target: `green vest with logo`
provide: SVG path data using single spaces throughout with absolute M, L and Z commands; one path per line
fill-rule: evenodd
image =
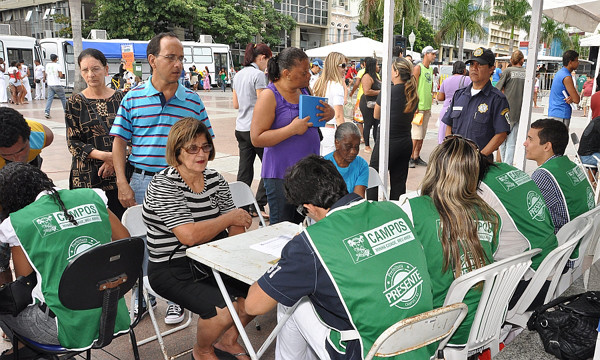
M 548 160 L 539 168 L 546 171 L 553 177 L 559 188 L 563 199 L 566 205 L 569 222 L 578 216 L 594 208 L 595 206 L 594 192 L 584 171 L 566 156 L 561 156 Z M 579 243 L 571 256 L 572 260 L 578 258 Z
M 440 220 L 438 212 L 429 196 L 421 196 L 409 200 L 413 218 L 414 230 L 422 244 L 427 260 L 428 271 L 432 282 L 433 300 L 434 309 L 443 306 L 448 289 L 455 279 L 453 267 L 449 266 L 447 270 L 443 271 L 444 258 L 443 249 L 438 233 L 440 225 Z M 472 288 L 466 295 L 463 301 L 468 307 L 468 313 L 449 343 L 458 346 L 463 346 L 467 343 L 470 331 L 481 295 L 481 289 Z M 479 220 L 478 229 L 479 236 L 486 258 L 486 265 L 493 262 L 493 254 L 497 248 L 498 238 L 494 235 L 492 225 L 488 222 Z M 464 263 L 462 269 L 463 274 L 469 271 Z
M 547 255 L 558 246 L 557 239 L 554 233 L 554 228 L 550 214 L 540 191 L 528 174 L 506 163 L 495 163 L 496 167 L 491 165 L 483 181 L 493 192 L 512 220 L 516 228 L 529 242 L 529 249 L 541 248 L 542 252 L 533 257 L 531 268 L 536 270 Z
M 326 218 L 307 228 L 307 236 L 335 286 L 349 319 L 358 333 L 354 338 L 360 341 L 365 356 L 378 336 L 390 326 L 403 319 L 432 309 L 432 294 L 426 260 L 421 244 L 416 238 L 406 214 L 397 206 L 388 202 L 374 202 L 362 201 L 338 210 L 331 211 Z M 433 345 L 389 359 L 428 359 L 436 351 Z M 344 353 L 345 344 L 336 328 L 331 330 L 330 342 L 340 353 Z
M 58 291 L 61 277 L 69 262 L 79 254 L 91 248 L 111 241 L 111 229 L 105 203 L 93 189 L 60 190 L 59 194 L 69 213 L 73 215 L 79 225 L 74 225 L 66 219 L 62 210 L 57 204 L 52 196 L 45 195 L 33 203 L 10 215 L 12 225 L 24 251 L 37 274 L 38 282 L 43 296 L 43 300 L 56 316 L 58 328 L 58 340 L 63 347 L 70 349 L 86 349 L 98 338 L 98 330 L 101 313 L 101 308 L 88 310 L 69 310 L 59 300 Z M 130 319 L 124 299 L 120 299 L 114 333 L 128 331 Z
M 433 85 L 433 68 L 430 63 L 429 69 L 421 63 L 417 65 L 420 67 L 420 75 L 418 81 L 418 86 L 417 91 L 419 99 L 418 110 L 430 110 L 432 105 L 433 97 L 432 93 Z

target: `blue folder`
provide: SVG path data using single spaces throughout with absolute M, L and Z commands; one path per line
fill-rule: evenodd
M 326 104 L 328 98 L 306 95 L 300 95 L 299 102 L 299 118 L 305 118 L 306 116 L 310 116 L 309 122 L 313 123 L 313 127 L 324 127 L 327 121 L 319 121 L 320 117 L 315 116 L 323 112 L 316 107 L 318 106 L 322 106 L 319 100 L 323 100 Z

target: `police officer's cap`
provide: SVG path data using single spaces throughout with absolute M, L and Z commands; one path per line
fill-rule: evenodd
M 469 64 L 473 62 L 477 62 L 481 65 L 485 65 L 494 66 L 495 62 L 495 56 L 493 52 L 489 49 L 488 49 L 480 47 L 476 49 L 475 49 L 471 58 L 465 64 Z

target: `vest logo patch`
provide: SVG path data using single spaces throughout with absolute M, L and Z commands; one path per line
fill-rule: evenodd
M 497 176 L 496 179 L 504 189 L 508 192 L 529 181 L 531 181 L 530 177 L 524 172 L 519 170 L 512 170 L 504 174 Z
M 485 241 L 491 243 L 492 243 L 494 234 L 493 229 L 492 223 L 488 221 L 478 220 L 478 236 L 480 240 L 481 241 Z
M 545 211 L 546 207 L 545 202 L 537 192 L 533 191 L 529 191 L 527 194 L 527 205 L 528 211 L 532 219 L 541 222 L 545 220 Z
M 588 209 L 590 210 L 594 208 L 595 206 L 595 199 L 594 194 L 592 188 L 588 186 L 586 190 L 587 192 L 587 201 Z
M 406 223 L 403 219 L 396 219 L 369 231 L 351 236 L 342 241 L 355 264 L 377 255 L 385 252 L 415 239 L 414 235 Z
M 575 167 L 568 171 L 567 170 L 567 175 L 569 178 L 573 186 L 577 185 L 581 182 L 586 179 L 586 176 L 579 166 L 575 166 Z
M 73 258 L 89 249 L 101 244 L 97 240 L 91 237 L 87 236 L 80 236 L 72 241 L 69 247 L 67 260 L 71 260 Z
M 383 293 L 390 307 L 394 306 L 401 309 L 410 309 L 418 302 L 422 294 L 422 288 L 423 280 L 418 269 L 411 264 L 404 262 L 397 262 L 390 267 L 386 273 L 385 280 L 385 289 Z
M 79 225 L 75 225 L 68 220 L 62 211 L 52 213 L 33 219 L 33 224 L 36 228 L 41 236 L 45 237 L 57 232 L 77 226 L 95 222 L 100 222 L 102 221 L 97 208 L 95 204 L 85 204 L 67 210 L 74 217 L 78 224 Z

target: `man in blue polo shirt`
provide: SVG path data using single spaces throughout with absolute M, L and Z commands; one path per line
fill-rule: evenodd
M 125 208 L 143 203 L 145 192 L 154 174 L 167 167 L 165 156 L 167 138 L 172 124 L 185 117 L 194 117 L 206 125 L 213 136 L 211 125 L 200 97 L 194 92 L 180 84 L 179 79 L 183 66 L 183 45 L 174 33 L 160 33 L 150 40 L 147 49 L 147 58 L 152 70 L 152 75 L 145 83 L 128 92 L 122 101 L 110 132 L 114 136 L 113 149 L 113 159 L 120 201 Z M 167 324 L 177 323 L 183 320 L 183 311 L 179 306 L 170 303 L 165 320 Z M 134 167 L 134 172 L 129 183 L 126 177 L 126 145 L 131 140 L 131 153 L 128 160 Z
M 481 153 L 491 159 L 493 152 L 504 142 L 510 129 L 509 122 L 509 105 L 505 95 L 491 84 L 490 77 L 494 70 L 495 56 L 491 50 L 483 48 L 477 48 L 473 53 L 473 57 L 465 63 L 470 64 L 469 73 L 472 84 L 456 91 L 449 107 L 441 121 L 447 125 L 446 134 L 459 134 L 474 141 L 479 148 Z
M 580 102 L 580 96 L 576 88 L 571 75 L 572 71 L 576 70 L 579 66 L 578 53 L 573 50 L 567 50 L 563 55 L 563 67 L 556 74 L 553 81 L 549 97 L 548 117 L 562 122 L 569 128 L 572 111 L 571 104 Z

